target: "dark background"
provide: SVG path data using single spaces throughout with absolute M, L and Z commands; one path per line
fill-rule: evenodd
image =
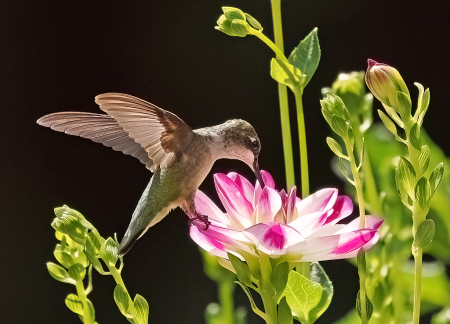
M 106 92 L 124 92 L 143 98 L 178 115 L 193 128 L 215 125 L 231 118 L 243 118 L 254 126 L 262 142 L 261 167 L 272 173 L 280 189 L 284 186 L 284 166 L 280 130 L 277 88 L 269 73 L 269 61 L 274 54 L 255 37 L 229 37 L 213 29 L 222 5 L 235 6 L 251 14 L 261 22 L 268 37 L 273 38 L 269 0 L 234 0 L 148 1 L 2 1 L 0 13 L 0 127 L 1 137 L 0 182 L 1 242 L 0 285 L 0 323 L 79 323 L 79 319 L 64 306 L 64 296 L 75 291 L 73 286 L 57 282 L 49 276 L 44 263 L 54 259 L 52 253 L 56 240 L 50 224 L 54 207 L 66 204 L 82 212 L 105 237 L 117 232 L 119 239 L 124 234 L 135 206 L 151 175 L 138 160 L 87 140 L 54 132 L 34 123 L 40 116 L 57 111 L 100 112 L 93 100 L 95 95 Z M 424 125 L 432 137 L 450 154 L 448 131 L 449 28 L 448 12 L 441 1 L 283 0 L 282 5 L 286 53 L 290 52 L 311 29 L 318 26 L 322 52 L 321 63 L 304 96 L 312 191 L 328 186 L 343 187 L 328 167 L 332 154 L 324 142 L 329 130 L 319 110 L 320 88 L 331 84 L 339 71 L 365 70 L 367 57 L 398 67 L 414 97 L 416 93 L 413 82 L 418 81 L 431 89 L 431 106 Z M 131 294 L 141 293 L 150 304 L 150 323 L 202 323 L 204 310 L 208 303 L 216 300 L 215 284 L 204 276 L 197 246 L 189 239 L 187 219 L 178 209 L 148 232 L 126 256 L 123 277 Z M 331 261 L 322 263 L 335 285 L 335 296 L 330 308 L 317 323 L 331 323 L 353 307 L 358 286 L 356 269 L 344 261 Z M 114 279 L 94 273 L 91 297 L 100 323 L 125 323 L 113 300 Z M 211 173 L 235 170 L 253 179 L 251 171 L 242 163 L 233 161 L 218 161 Z M 237 288 L 236 303 L 250 308 L 246 296 Z M 211 174 L 201 188 L 215 196 Z M 248 323 L 262 323 L 250 310 Z M 293 138 L 296 139 L 295 114 L 292 109 Z M 296 147 L 296 170 L 298 175 L 298 151 Z

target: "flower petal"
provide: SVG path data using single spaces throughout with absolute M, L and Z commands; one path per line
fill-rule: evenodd
M 278 223 L 259 223 L 247 229 L 243 232 L 245 236 L 255 244 L 257 249 L 269 255 L 277 256 L 285 254 L 289 247 L 297 243 L 304 241 L 304 238 L 294 229 L 290 226 Z
M 359 230 L 351 232 L 340 234 L 340 238 L 338 246 L 334 249 L 332 253 L 337 255 L 340 254 L 346 254 L 353 251 L 357 250 L 363 246 L 371 240 L 377 232 L 374 230 L 367 230 Z
M 242 229 L 251 226 L 251 219 L 253 212 L 253 207 L 249 201 L 245 197 L 240 188 L 229 178 L 225 175 L 219 173 L 214 175 L 215 186 L 219 197 L 228 213 L 228 217 L 232 225 L 238 229 Z
M 296 207 L 297 197 L 297 188 L 294 186 L 291 190 L 289 194 L 287 196 L 285 205 L 286 207 L 286 213 L 287 219 L 286 223 L 289 223 L 293 221 L 298 218 L 298 211 Z
M 244 177 L 235 172 L 231 172 L 226 175 L 241 189 L 241 190 L 244 194 L 245 198 L 250 202 L 252 202 L 254 197 L 254 191 L 255 189 L 253 185 Z
M 190 229 L 190 235 L 193 241 L 199 245 L 202 248 L 208 252 L 212 254 L 223 258 L 227 258 L 227 252 L 223 244 L 214 239 L 210 238 L 199 232 L 198 228 L 195 226 L 191 226 Z
M 267 171 L 261 170 L 260 172 L 265 185 L 266 186 L 264 187 L 275 188 L 275 183 L 273 177 Z M 257 179 L 255 186 L 254 196 L 253 201 L 253 206 L 255 206 L 258 204 L 262 191 L 262 189 L 260 185 L 258 180 Z
M 313 234 L 313 233 L 323 225 L 326 220 L 328 215 L 332 211 L 317 211 L 306 215 L 301 216 L 288 225 L 292 227 L 302 234 L 302 236 L 306 238 Z
M 333 207 L 333 213 L 329 216 L 327 218 L 324 224 L 327 224 L 331 223 L 335 224 L 342 219 L 348 216 L 352 213 L 353 209 L 353 205 L 352 201 L 349 197 L 345 196 L 338 196 L 335 203 Z
M 332 256 L 327 260 L 344 259 L 352 258 L 356 257 L 359 250 L 360 249 L 356 249 L 346 254 L 337 254 Z M 380 233 L 376 232 L 372 239 L 367 243 L 363 246 L 364 250 L 367 251 L 370 249 L 376 244 L 380 237 Z
M 338 193 L 337 189 L 331 188 L 327 188 L 318 191 L 307 197 L 296 204 L 300 218 L 303 215 L 318 211 L 326 211 L 330 209 L 335 203 L 337 198 L 337 193 Z
M 256 208 L 257 208 L 256 223 L 268 222 L 272 222 L 276 214 L 278 213 L 282 206 L 282 202 L 280 196 L 276 190 L 269 187 L 265 187 L 262 192 L 259 202 Z
M 373 216 L 369 215 L 365 215 L 365 229 L 370 229 L 377 230 L 381 226 L 384 221 L 384 220 L 378 217 Z M 339 234 L 353 231 L 362 229 L 360 225 L 360 217 L 358 217 L 348 224 L 344 225 L 346 226 L 336 233 Z
M 201 215 L 206 215 L 211 219 L 225 224 L 230 225 L 228 218 L 224 214 L 209 197 L 204 194 L 201 190 L 197 190 L 194 200 L 196 209 Z

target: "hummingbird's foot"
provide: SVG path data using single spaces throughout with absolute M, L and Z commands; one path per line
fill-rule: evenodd
M 208 220 L 208 216 L 199 214 L 197 213 L 195 217 L 194 218 L 190 218 L 188 223 L 190 227 L 192 225 L 197 225 L 198 221 L 202 222 L 204 226 L 203 230 L 206 230 L 210 227 L 208 226 L 212 223 Z

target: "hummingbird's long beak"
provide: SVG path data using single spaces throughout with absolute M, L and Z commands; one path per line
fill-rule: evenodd
M 258 159 L 258 155 L 254 155 L 254 159 L 253 166 L 254 173 L 261 186 L 262 190 L 265 186 L 265 185 L 259 169 Z

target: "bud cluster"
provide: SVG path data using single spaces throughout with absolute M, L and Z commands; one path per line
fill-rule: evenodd
M 260 23 L 254 18 L 250 15 L 237 8 L 229 7 L 222 7 L 224 14 L 218 19 L 216 29 L 230 36 L 244 37 L 249 34 L 252 28 L 253 28 L 259 31 L 263 29 Z

